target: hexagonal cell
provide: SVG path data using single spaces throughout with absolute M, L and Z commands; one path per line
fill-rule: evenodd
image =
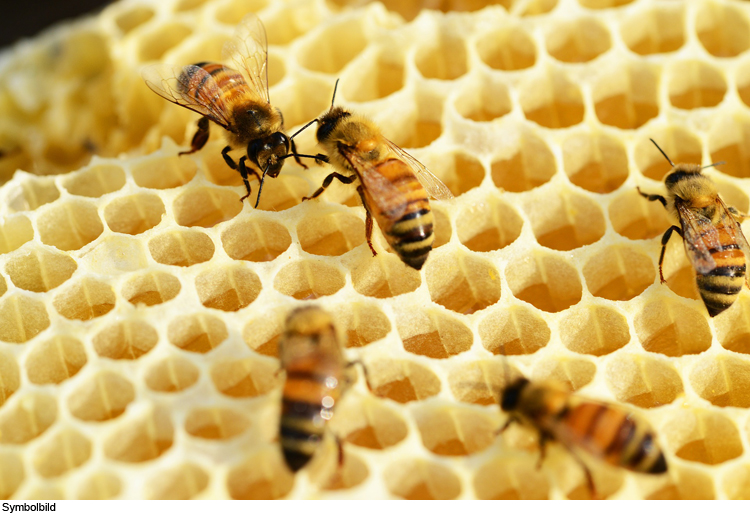
M 431 206 L 434 217 L 433 230 L 434 228 L 435 238 L 433 242 L 433 250 L 450 242 L 452 235 L 451 221 L 447 213 L 443 208 L 443 206 L 434 201 L 432 201 Z
M 750 365 L 749 361 L 726 354 L 722 354 L 698 361 L 691 370 L 689 378 L 691 385 L 698 395 L 718 407 L 724 407 L 728 406 L 750 408 Z
M 668 450 L 681 459 L 713 466 L 738 457 L 743 454 L 743 448 L 738 429 L 733 421 L 722 413 L 702 408 L 692 408 L 690 409 L 675 409 L 670 412 L 669 419 L 661 426 L 661 441 L 667 444 Z
M 55 396 L 39 393 L 27 393 L 16 398 L 13 406 L 6 409 L 0 417 L 0 444 L 24 444 L 44 433 L 55 421 L 57 417 L 57 404 Z
M 434 256 L 427 262 L 425 274 L 430 296 L 433 301 L 457 313 L 470 314 L 484 309 L 496 303 L 500 298 L 501 294 L 500 277 L 499 273 L 490 262 L 482 258 L 478 258 L 469 253 L 463 252 L 456 252 L 449 254 L 443 254 L 439 258 Z
M 433 41 L 427 44 L 421 44 L 418 48 L 415 55 L 415 64 L 420 74 L 427 79 L 454 80 L 462 76 L 468 71 L 467 51 L 463 39 L 456 35 L 439 30 Z
M 135 399 L 135 392 L 131 382 L 119 374 L 108 371 L 100 370 L 93 374 L 74 390 L 68 399 L 67 404 L 71 414 L 80 420 L 100 422 L 110 420 L 119 416 L 124 413 L 127 407 Z
M 726 174 L 741 178 L 750 178 L 750 151 L 747 147 L 750 142 L 750 121 L 741 114 L 733 112 L 731 113 L 719 114 L 713 117 L 708 139 L 711 158 L 712 163 L 722 161 L 726 163 L 716 169 Z
M 567 348 L 575 352 L 597 356 L 606 355 L 625 346 L 630 340 L 627 319 L 622 313 L 606 306 L 588 305 L 584 308 L 570 311 L 560 322 L 560 337 Z
M 235 26 L 244 18 L 244 16 L 251 12 L 257 13 L 267 6 L 269 0 L 228 0 L 218 4 L 215 14 L 216 20 L 226 25 Z
M 605 368 L 607 385 L 618 400 L 645 408 L 655 408 L 670 403 L 683 393 L 683 385 L 680 375 L 671 364 L 666 361 L 638 354 L 626 354 L 622 353 L 612 357 Z
M 465 90 L 457 96 L 454 104 L 458 113 L 467 120 L 478 122 L 489 122 L 508 114 L 513 109 L 508 88 L 504 82 L 488 77 L 481 81 L 480 86 Z
M 498 188 L 512 192 L 523 192 L 542 185 L 550 180 L 557 170 L 554 156 L 550 148 L 542 138 L 530 132 L 526 132 L 509 136 L 507 145 L 503 145 L 503 151 L 496 154 L 491 166 L 491 176 L 494 183 Z
M 189 315 L 183 315 L 173 320 L 169 325 L 167 331 L 168 339 L 172 344 L 185 351 L 199 353 L 207 353 L 219 345 L 229 336 L 225 323 L 217 317 L 204 313 L 197 313 Z
M 210 260 L 213 256 L 215 248 L 214 244 L 209 236 L 202 232 L 185 229 L 183 230 L 174 230 L 166 233 L 162 233 L 149 240 L 148 245 L 151 256 L 157 263 L 186 267 Z
M 695 27 L 699 40 L 705 49 L 712 55 L 719 57 L 734 57 L 750 48 L 750 23 L 743 10 L 739 9 L 735 6 L 711 1 L 701 5 L 700 9 L 696 12 Z
M 4 298 L 0 302 L 0 341 L 15 343 L 23 343 L 29 340 L 48 327 L 50 323 L 49 318 L 43 303 L 19 294 L 15 294 Z
M 122 294 L 131 304 L 143 304 L 147 306 L 151 306 L 161 304 L 170 300 L 177 296 L 181 289 L 181 284 L 177 278 L 167 273 L 161 272 L 146 272 L 141 274 L 133 276 L 125 283 L 122 289 Z
M 153 17 L 154 13 L 152 8 L 142 5 L 133 5 L 122 9 L 114 18 L 115 23 L 122 33 L 124 35 L 130 32 L 148 21 Z
M 397 328 L 405 349 L 412 353 L 438 359 L 444 359 L 468 350 L 473 342 L 473 336 L 471 330 L 458 319 L 448 316 L 437 310 L 426 311 L 413 309 L 408 311 L 399 312 L 396 317 L 397 323 Z
M 365 257 L 363 262 L 357 262 L 356 267 L 351 269 L 351 276 L 354 289 L 359 293 L 368 297 L 383 298 L 389 298 L 416 290 L 421 285 L 421 278 L 420 273 L 402 263 L 398 257 L 389 253 L 381 253 L 375 258 Z
M 645 350 L 663 354 L 670 357 L 678 357 L 684 355 L 700 353 L 708 349 L 712 341 L 712 336 L 704 314 L 672 299 L 659 299 L 650 302 L 637 314 L 634 321 L 636 332 L 641 343 Z
M 169 156 L 167 157 L 155 157 L 143 162 L 132 168 L 133 179 L 137 185 L 144 188 L 157 189 L 167 189 L 181 186 L 192 180 L 197 171 L 197 167 L 194 161 L 186 156 Z
M 246 359 L 221 361 L 212 367 L 211 374 L 212 382 L 218 391 L 227 396 L 234 398 L 252 398 L 266 393 L 278 386 L 280 380 L 277 376 L 278 366 L 274 363 L 253 358 L 244 358 Z
M 266 179 L 263 188 L 262 198 L 259 204 L 258 209 L 265 211 L 279 212 L 293 207 L 300 204 L 303 197 L 310 195 L 310 187 L 309 180 L 288 174 L 282 176 L 274 179 Z M 256 196 L 251 196 L 248 200 L 254 205 Z
M 368 361 L 366 374 L 367 382 L 371 389 L 372 393 L 379 397 L 389 399 L 401 403 L 429 398 L 439 393 L 441 385 L 437 376 L 429 369 L 416 362 L 389 359 Z
M 688 110 L 703 107 L 712 107 L 717 105 L 723 100 L 727 90 L 727 83 L 721 71 L 702 61 L 690 60 L 670 64 L 668 76 L 670 103 L 675 107 Z
M 728 499 L 733 500 L 747 500 L 750 496 L 750 467 L 746 464 L 735 465 L 727 470 L 722 477 L 722 487 Z
M 88 197 L 100 197 L 104 195 L 121 189 L 126 184 L 126 175 L 122 167 L 115 165 L 95 165 L 68 176 L 62 179 L 62 185 L 70 194 Z
M 583 18 L 564 20 L 555 24 L 545 37 L 547 50 L 551 56 L 563 62 L 572 63 L 589 62 L 607 51 L 611 46 L 611 38 L 607 27 L 594 17 L 581 17 Z
M 674 52 L 683 46 L 685 41 L 684 5 L 673 5 L 666 4 L 648 7 L 637 11 L 624 18 L 621 24 L 621 35 L 626 45 L 634 52 L 643 55 Z
M 149 193 L 136 193 L 117 198 L 107 204 L 104 210 L 104 217 L 109 229 L 115 232 L 133 235 L 142 233 L 158 225 L 165 214 L 165 207 L 158 195 Z
M 99 471 L 87 477 L 77 489 L 76 498 L 80 500 L 107 500 L 115 498 L 119 495 L 122 489 L 122 483 L 115 473 L 107 471 Z
M 717 338 L 723 347 L 732 351 L 745 354 L 750 354 L 750 299 L 745 295 L 741 295 L 729 309 L 722 313 L 722 317 L 713 319 Z
M 577 270 L 563 258 L 547 252 L 534 251 L 521 256 L 506 266 L 506 277 L 512 293 L 515 297 L 531 304 L 541 310 L 554 313 L 564 310 L 578 303 L 582 295 L 582 287 Z
M 255 452 L 241 463 L 236 465 L 230 469 L 227 475 L 226 488 L 230 497 L 237 500 L 267 500 L 281 498 L 290 492 L 294 484 L 294 477 L 287 467 L 282 457 L 281 450 L 276 446 L 270 446 Z
M 184 426 L 187 433 L 192 436 L 209 440 L 222 440 L 234 437 L 245 431 L 249 427 L 250 422 L 245 415 L 231 409 L 221 408 L 193 408 L 188 414 L 185 419 Z
M 633 189 L 619 193 L 610 204 L 608 214 L 614 229 L 617 233 L 632 240 L 648 239 L 661 236 L 672 223 L 664 207 L 657 201 L 649 201 L 640 195 L 637 190 Z M 645 192 L 651 192 L 645 188 L 641 188 Z
M 325 214 L 311 216 L 307 215 L 304 220 L 297 224 L 297 233 L 301 247 L 305 251 L 312 254 L 326 256 L 340 256 L 365 242 L 365 225 L 361 218 L 348 212 L 329 212 Z
M 406 459 L 392 462 L 384 471 L 385 484 L 391 493 L 402 498 L 412 500 L 448 500 L 455 499 L 461 492 L 461 484 L 459 478 L 447 467 L 423 459 Z
M 202 304 L 207 307 L 227 311 L 236 311 L 249 305 L 259 296 L 262 286 L 260 280 L 254 272 L 238 265 L 234 265 L 209 270 L 202 273 L 196 277 L 195 282 L 196 290 Z
M 647 288 L 654 283 L 656 272 L 652 259 L 637 248 L 624 245 L 609 245 L 608 247 L 591 257 L 585 264 L 582 271 L 588 289 L 594 296 L 617 301 L 626 301 L 637 297 Z
M 284 324 L 288 314 L 288 310 L 281 307 L 274 309 L 269 309 L 260 316 L 248 322 L 243 329 L 243 339 L 250 348 L 260 354 L 271 357 L 278 357 L 278 344 L 279 338 L 284 329 Z
M 503 200 L 496 199 L 491 195 L 484 200 L 461 211 L 456 219 L 456 227 L 459 239 L 464 246 L 473 251 L 480 252 L 486 252 L 501 249 L 514 242 L 520 235 L 523 225 L 523 221 L 513 207 Z
M 581 193 L 550 188 L 545 189 L 526 199 L 524 206 L 527 216 L 531 218 L 532 228 L 539 244 L 556 250 L 567 251 L 591 244 L 597 241 L 604 235 L 606 227 L 603 212 L 600 205 L 595 201 Z
M 274 279 L 274 286 L 277 291 L 300 300 L 315 299 L 324 296 L 332 295 L 345 286 L 345 279 L 339 269 L 315 260 L 302 260 L 287 265 L 277 273 Z
M 17 391 L 20 385 L 20 371 L 15 359 L 10 353 L 0 352 L 0 408 L 9 399 L 11 395 Z
M 104 455 L 113 460 L 130 463 L 137 463 L 156 459 L 171 447 L 173 443 L 174 431 L 169 412 L 158 407 L 150 410 L 147 414 L 120 424 L 117 431 L 109 436 L 104 443 Z
M 61 475 L 84 464 L 90 458 L 92 449 L 90 439 L 74 429 L 64 429 L 47 440 L 35 450 L 33 457 L 33 464 L 36 472 L 45 478 L 53 478 Z
M 15 492 L 21 485 L 25 477 L 25 473 L 22 459 L 19 455 L 11 453 L 0 453 L 0 500 L 5 500 L 10 499 Z
M 331 74 L 337 74 L 368 45 L 369 26 L 364 19 L 347 18 L 346 20 L 326 26 L 324 31 L 315 36 L 301 49 L 297 58 L 300 65 L 309 70 Z
M 164 23 L 146 33 L 139 34 L 138 48 L 137 52 L 139 61 L 141 63 L 156 61 L 162 58 L 166 52 L 175 47 L 179 44 L 194 31 L 182 24 L 176 23 Z
M 245 260 L 255 262 L 263 262 L 273 260 L 285 251 L 291 245 L 291 237 L 288 231 L 281 224 L 267 220 L 257 219 L 236 222 L 222 232 L 221 237 L 223 247 L 228 256 L 236 260 Z
M 45 204 L 50 203 L 58 199 L 60 195 L 60 191 L 57 187 L 57 179 L 50 178 L 31 176 L 22 179 L 20 184 L 21 188 L 21 196 L 15 198 L 10 205 L 11 210 L 19 211 L 26 210 L 33 211 Z
M 198 466 L 191 463 L 183 463 L 176 467 L 162 470 L 145 484 L 144 498 L 160 500 L 187 500 L 193 498 L 208 487 L 209 479 L 208 473 Z
M 25 367 L 29 381 L 38 385 L 49 384 L 58 384 L 76 375 L 87 362 L 86 352 L 83 343 L 74 337 L 60 334 L 34 347 L 27 357 Z
M 442 150 L 427 152 L 419 158 L 427 165 L 439 179 L 445 183 L 455 196 L 459 196 L 472 189 L 481 185 L 485 175 L 485 170 L 481 161 L 471 154 L 456 150 L 452 151 L 446 151 Z M 437 202 L 433 201 L 432 206 Z
M 551 333 L 543 318 L 530 309 L 523 306 L 514 305 L 500 310 L 494 310 L 479 323 L 479 335 L 485 349 L 496 355 L 513 355 L 532 354 L 546 345 L 549 341 Z
M 361 484 L 368 478 L 370 473 L 366 464 L 362 459 L 350 453 L 345 452 L 343 463 L 337 470 L 335 474 L 322 486 L 323 489 L 332 491 L 346 489 L 350 489 Z
M 331 427 L 336 435 L 340 438 L 344 438 L 346 442 L 369 449 L 382 450 L 397 444 L 404 440 L 408 434 L 408 428 L 400 414 L 377 398 L 373 397 L 355 398 L 349 397 L 342 400 L 340 406 L 337 406 L 337 419 L 331 422 Z
M 173 356 L 158 362 L 150 366 L 145 375 L 145 381 L 147 386 L 153 391 L 171 393 L 180 392 L 194 385 L 200 376 L 200 370 L 191 362 L 184 358 Z
M 38 247 L 22 252 L 18 252 L 7 261 L 5 269 L 14 285 L 25 290 L 36 292 L 46 292 L 58 286 L 68 280 L 73 274 L 77 268 L 76 260 L 65 254 L 42 247 Z
M 592 91 L 596 116 L 601 123 L 623 129 L 633 129 L 638 128 L 659 114 L 659 108 L 657 96 L 660 73 L 657 66 L 646 63 L 635 62 L 628 64 L 618 64 L 617 67 L 601 74 Z
M 589 360 L 575 357 L 561 356 L 553 356 L 555 357 L 544 358 L 535 363 L 532 373 L 533 380 L 549 381 L 566 387 L 569 391 L 573 392 L 589 384 L 593 379 L 596 373 L 596 364 Z
M 384 338 L 391 331 L 391 324 L 388 318 L 376 305 L 359 302 L 349 302 L 329 311 L 334 319 L 335 326 L 345 337 L 344 347 L 361 347 Z
M 480 58 L 489 67 L 498 70 L 512 71 L 528 68 L 534 65 L 536 61 L 536 49 L 533 39 L 524 28 L 509 24 L 495 28 L 490 32 L 480 36 L 476 42 L 476 48 Z
M 291 43 L 295 40 L 320 24 L 323 17 L 329 13 L 325 8 L 316 4 L 301 3 L 294 5 L 285 5 L 279 9 L 272 10 L 263 19 L 267 32 L 270 45 L 284 46 Z M 246 6 L 243 14 L 250 10 L 258 12 L 267 4 L 269 0 L 233 0 L 237 3 L 243 2 L 247 4 L 252 3 L 252 10 Z M 235 26 L 239 20 L 229 25 Z
M 627 154 L 621 140 L 613 136 L 596 133 L 569 135 L 562 145 L 564 170 L 572 183 L 588 191 L 600 193 L 609 193 L 619 188 L 628 177 L 629 171 Z
M 25 216 L 21 214 L 6 216 L 0 223 L 0 255 L 14 251 L 27 242 L 33 239 L 34 235 L 34 231 L 30 220 Z
M 474 476 L 473 483 L 475 493 L 477 498 L 485 500 L 545 500 L 549 498 L 549 491 L 550 485 L 545 476 L 544 472 L 538 470 L 535 462 L 528 460 L 520 460 L 513 458 L 495 458 L 478 469 Z
M 158 341 L 158 332 L 146 322 L 134 319 L 119 322 L 103 329 L 93 337 L 92 343 L 96 352 L 100 356 L 115 360 L 135 360 L 147 353 L 155 347 Z
M 37 219 L 37 227 L 41 240 L 45 244 L 53 246 L 65 251 L 76 250 L 81 248 L 97 239 L 103 231 L 103 226 L 98 213 L 97 207 L 93 204 L 82 199 L 69 199 L 52 206 L 42 212 Z
M 542 75 L 535 75 L 531 78 L 525 79 L 519 89 L 519 100 L 526 118 L 544 127 L 553 129 L 570 127 L 582 122 L 584 117 L 584 105 L 581 92 L 578 84 L 573 82 L 561 70 L 549 69 Z
M 677 467 L 670 466 L 669 477 L 669 483 L 644 498 L 651 500 L 711 500 L 716 499 L 715 494 L 714 485 L 712 477 L 705 473 L 694 469 L 677 466 Z
M 460 364 L 451 370 L 448 377 L 451 392 L 458 401 L 481 405 L 500 405 L 500 395 L 505 387 L 509 380 L 515 379 L 521 374 L 508 361 L 481 360 L 479 361 L 465 362 Z
M 414 409 L 413 415 L 421 437 L 422 443 L 428 450 L 438 455 L 447 456 L 464 456 L 483 451 L 495 441 L 495 434 L 498 424 L 485 413 L 478 410 L 459 407 L 429 406 Z
M 683 297 L 691 299 L 700 299 L 696 281 L 696 272 L 688 259 L 684 247 L 684 243 L 678 236 L 676 240 L 670 240 L 666 249 L 662 269 L 663 274 L 666 280 L 666 285 L 675 293 Z M 659 250 L 655 248 L 654 255 L 659 254 Z
M 356 75 L 351 75 L 346 79 L 346 83 L 341 87 L 344 98 L 348 101 L 357 102 L 366 102 L 384 98 L 404 88 L 405 73 L 403 64 L 399 58 L 383 49 L 368 49 L 359 57 L 363 60 L 358 60 L 359 65 L 356 69 Z
M 650 131 L 647 137 L 641 137 L 636 144 L 634 155 L 636 164 L 641 172 L 645 176 L 654 180 L 662 181 L 671 168 L 660 152 L 656 149 L 651 141 L 652 138 L 664 151 L 668 153 L 673 162 L 680 163 L 702 164 L 702 147 L 700 139 L 684 128 L 674 127 L 669 127 Z
M 115 307 L 116 299 L 113 288 L 108 284 L 89 278 L 84 278 L 65 289 L 55 297 L 52 304 L 61 315 L 69 319 L 85 321 L 99 317 L 109 312 Z
M 243 206 L 235 192 L 222 189 L 207 187 L 194 187 L 180 195 L 173 201 L 173 210 L 175 221 L 180 225 L 188 227 L 198 226 L 203 227 L 211 227 L 219 223 L 229 220 L 239 214 Z

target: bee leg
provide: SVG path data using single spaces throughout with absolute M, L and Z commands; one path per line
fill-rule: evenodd
M 300 156 L 297 151 L 295 143 L 293 139 L 290 140 L 291 145 L 291 149 L 296 163 L 306 169 L 309 168 L 300 160 Z
M 667 203 L 666 198 L 660 195 L 654 194 L 648 194 L 641 191 L 639 187 L 636 188 L 640 195 L 646 198 L 650 201 L 655 201 L 657 200 L 662 203 L 662 204 L 665 208 L 667 207 Z
M 662 270 L 662 265 L 665 254 L 666 246 L 673 232 L 677 232 L 683 238 L 683 234 L 680 228 L 674 225 L 672 225 L 664 234 L 661 241 L 662 246 L 659 261 L 659 267 L 660 279 L 661 283 L 665 283 L 666 281 L 664 278 Z
M 750 215 L 739 212 L 736 208 L 732 207 L 727 208 L 731 215 L 735 217 L 736 220 L 740 221 L 744 219 L 750 218 Z
M 197 125 L 198 128 L 191 141 L 191 150 L 178 153 L 179 156 L 191 154 L 203 148 L 209 138 L 209 121 L 207 117 L 203 117 L 198 120 Z
M 260 197 L 260 193 L 262 189 L 262 182 L 258 176 L 257 172 L 253 169 L 247 167 L 245 161 L 246 163 L 246 156 L 242 156 L 239 161 L 239 171 L 247 191 L 247 194 L 240 198 L 241 202 L 250 197 L 251 193 L 251 190 L 248 173 L 252 173 L 261 183 L 258 193 L 258 202 Z M 256 206 L 257 208 L 257 201 Z
M 365 377 L 365 381 L 369 390 L 372 390 L 369 381 L 369 377 L 367 368 L 365 364 L 362 360 L 359 359 L 354 361 L 349 362 L 345 367 L 347 370 L 352 368 L 357 365 L 359 365 L 362 367 L 364 376 Z M 346 381 L 349 386 L 353 381 L 350 376 L 347 375 Z
M 326 177 L 323 182 L 320 188 L 314 192 L 311 196 L 302 198 L 302 201 L 310 200 L 315 198 L 322 194 L 327 187 L 331 184 L 334 178 L 345 184 L 349 184 L 353 183 L 356 179 L 356 174 L 349 177 L 346 177 L 336 172 L 333 172 Z
M 371 250 L 373 256 L 377 256 L 377 253 L 372 244 L 373 221 L 372 216 L 368 207 L 365 200 L 364 191 L 362 185 L 357 186 L 357 191 L 359 194 L 366 212 L 366 240 L 368 245 Z
M 536 465 L 537 470 L 541 469 L 543 462 L 546 457 L 546 450 L 547 442 L 551 439 L 549 435 L 545 433 L 540 433 L 539 440 L 539 445 L 540 455 Z
M 568 449 L 569 452 L 574 459 L 579 465 L 583 471 L 585 475 L 587 486 L 591 495 L 591 499 L 597 499 L 599 498 L 590 469 L 588 467 L 580 457 L 572 450 Z
M 510 416 L 507 420 L 499 429 L 494 432 L 496 436 L 501 434 L 507 430 L 510 425 L 514 423 L 519 421 L 516 417 Z

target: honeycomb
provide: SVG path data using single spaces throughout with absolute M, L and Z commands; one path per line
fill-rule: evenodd
M 5 51 L 0 58 L 0 277 L 0 499 L 221 498 L 436 498 L 526 499 L 590 497 L 583 471 L 562 447 L 552 445 L 540 470 L 535 432 L 515 426 L 496 436 L 505 418 L 496 403 L 508 369 L 536 380 L 557 380 L 582 394 L 632 408 L 655 428 L 670 465 L 667 476 L 642 476 L 589 461 L 600 496 L 607 498 L 750 498 L 750 293 L 745 289 L 731 309 L 711 320 L 697 295 L 690 265 L 677 236 L 668 243 L 662 286 L 657 271 L 661 235 L 670 224 L 662 205 L 641 198 L 635 188 L 661 193 L 668 164 L 648 140 L 653 137 L 675 162 L 727 163 L 709 170 L 726 202 L 746 212 L 750 204 L 750 4 L 731 0 L 497 0 L 348 2 L 341 0 L 119 0 L 97 15 L 62 25 Z M 353 187 L 334 183 L 319 200 L 303 202 L 330 170 L 287 163 L 278 179 L 267 181 L 258 211 L 238 198 L 245 193 L 239 175 L 223 163 L 218 129 L 202 152 L 180 158 L 194 131 L 196 114 L 163 101 L 145 87 L 138 70 L 151 62 L 182 64 L 219 59 L 221 47 L 247 12 L 257 12 L 268 30 L 270 92 L 291 133 L 329 107 L 335 80 L 341 79 L 336 102 L 374 119 L 389 138 L 414 154 L 448 185 L 457 198 L 435 203 L 436 246 L 421 272 L 406 268 L 375 230 L 375 259 L 364 241 L 364 210 Z M 345 338 L 347 358 L 367 365 L 338 406 L 330 429 L 345 442 L 341 471 L 320 466 L 292 475 L 284 466 L 277 443 L 280 384 L 277 344 L 284 318 L 293 308 L 314 302 L 330 312 Z M 297 136 L 300 152 L 316 153 L 312 130 Z

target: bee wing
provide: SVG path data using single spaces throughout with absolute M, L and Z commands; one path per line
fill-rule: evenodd
M 439 179 L 424 165 L 412 156 L 395 144 L 386 138 L 382 138 L 396 156 L 410 167 L 429 195 L 433 198 L 441 200 L 447 200 L 453 198 L 454 196 L 448 187 Z
M 363 186 L 377 206 L 378 211 L 382 214 L 387 213 L 387 215 L 393 218 L 400 218 L 407 206 L 407 202 L 401 198 L 402 192 L 387 178 L 381 174 L 374 163 L 362 160 L 355 150 L 342 147 L 339 147 L 339 151 L 349 162 L 355 170 L 361 181 Z
M 267 63 L 268 56 L 267 51 L 267 41 L 266 32 L 263 24 L 256 14 L 250 13 L 240 22 L 232 39 L 226 42 L 222 50 L 222 56 L 226 64 L 241 72 L 245 78 L 249 86 L 261 100 L 269 102 Z
M 717 265 L 708 247 L 721 247 L 718 230 L 708 219 L 697 214 L 680 201 L 676 199 L 675 204 L 678 213 L 683 233 L 684 246 L 690 261 L 698 273 L 704 275 L 715 269 Z
M 717 202 L 724 212 L 723 225 L 724 229 L 728 234 L 737 244 L 744 254 L 746 259 L 750 258 L 750 246 L 741 228 L 740 224 L 730 212 L 728 208 L 721 198 L 717 196 Z
M 220 89 L 210 74 L 197 65 L 175 66 L 164 64 L 157 64 L 144 67 L 141 73 L 148 87 L 158 95 L 171 102 L 189 109 L 206 117 L 226 129 L 231 129 L 229 112 L 222 99 Z M 190 94 L 197 85 L 202 83 L 201 89 L 196 92 L 196 97 Z

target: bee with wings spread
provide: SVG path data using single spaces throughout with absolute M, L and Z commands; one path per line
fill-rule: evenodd
M 714 317 L 730 307 L 738 296 L 747 278 L 746 260 L 750 252 L 750 248 L 738 221 L 747 217 L 724 203 L 711 178 L 702 172 L 705 167 L 682 163 L 675 165 L 658 145 L 651 139 L 673 168 L 665 177 L 667 197 L 655 194 L 646 194 L 638 188 L 638 192 L 650 201 L 658 200 L 669 212 L 671 216 L 679 221 L 680 227 L 673 225 L 665 232 L 661 242 L 662 246 L 659 262 L 660 280 L 665 283 L 662 268 L 666 245 L 673 232 L 682 236 L 686 253 L 695 270 L 697 287 L 710 316 Z
M 299 158 L 306 157 L 297 153 L 294 141 L 283 131 L 283 117 L 280 110 L 271 105 L 268 88 L 266 31 L 257 15 L 251 14 L 245 17 L 239 25 L 233 38 L 225 44 L 222 53 L 224 62 L 230 66 L 209 62 L 202 62 L 186 66 L 175 66 L 163 64 L 145 66 L 141 73 L 148 87 L 165 99 L 202 115 L 198 122 L 198 129 L 191 141 L 191 150 L 179 154 L 190 154 L 201 149 L 209 139 L 209 120 L 225 129 L 228 144 L 221 152 L 224 160 L 231 169 L 239 171 L 247 191 L 241 200 L 249 198 L 251 191 L 248 175 L 253 174 L 260 183 L 255 207 L 258 206 L 265 176 L 277 178 L 286 158 L 293 156 L 298 163 L 306 168 Z M 229 155 L 230 150 L 245 148 L 247 152 L 236 163 Z M 257 169 L 246 166 L 248 159 Z

